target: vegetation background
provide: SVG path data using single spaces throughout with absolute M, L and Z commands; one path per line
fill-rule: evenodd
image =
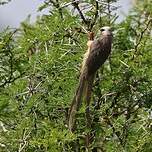
M 39 11 L 50 7 L 49 15 L 44 15 L 40 18 L 38 18 L 35 24 L 30 24 L 28 19 L 22 23 L 19 29 L 6 29 L 0 33 L 0 152 L 7 152 L 72 152 L 86 151 L 99 152 L 152 152 L 152 146 L 152 74 L 152 5 L 151 0 L 137 1 L 135 6 L 125 20 L 120 23 L 115 22 L 118 16 L 114 13 L 118 8 L 113 5 L 118 0 L 86 0 L 82 1 L 58 0 L 44 0 L 44 4 L 39 7 Z M 73 133 L 69 132 L 66 124 L 68 109 L 74 94 L 78 81 L 82 58 L 87 48 L 86 44 L 88 39 L 85 29 L 93 31 L 98 35 L 99 29 L 106 25 L 112 26 L 114 33 L 114 39 L 112 53 L 109 59 L 103 67 L 97 73 L 93 89 L 91 109 L 92 123 L 91 128 L 87 128 L 84 110 L 84 105 L 77 115 L 77 130 Z M 5 4 L 4 0 L 1 5 Z

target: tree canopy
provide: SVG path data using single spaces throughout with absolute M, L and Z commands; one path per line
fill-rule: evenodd
M 39 11 L 49 8 L 49 14 L 38 18 L 34 24 L 30 24 L 28 20 L 22 22 L 20 28 L 14 30 L 9 28 L 6 29 L 0 33 L 0 151 L 5 152 L 69 152 L 89 151 L 96 152 L 152 152 L 152 137 L 151 133 L 152 129 L 152 65 L 152 4 L 150 0 L 138 1 L 136 5 L 130 12 L 128 16 L 120 23 L 117 22 L 118 15 L 115 13 L 118 8 L 114 5 L 117 0 L 100 1 L 84 0 L 83 2 L 66 0 L 45 0 L 43 4 L 39 7 Z M 92 121 L 91 128 L 86 127 L 85 109 L 83 105 L 77 115 L 77 128 L 72 134 L 67 127 L 67 118 L 68 110 L 76 89 L 78 82 L 82 59 L 83 55 L 86 51 L 88 38 L 87 31 L 94 31 L 97 38 L 99 33 L 99 29 L 106 25 L 113 27 L 114 39 L 111 55 L 109 59 L 97 73 L 93 88 L 91 107 L 91 113 Z

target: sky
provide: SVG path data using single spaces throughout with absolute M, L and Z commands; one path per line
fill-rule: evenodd
M 26 19 L 29 14 L 31 14 L 31 21 L 35 21 L 37 15 L 46 14 L 47 14 L 47 10 L 40 13 L 41 12 L 37 12 L 37 8 L 42 4 L 44 0 L 12 0 L 12 1 L 5 5 L 0 5 L 0 28 L 1 30 L 7 27 L 8 26 L 13 28 L 15 27 L 19 27 L 20 23 Z M 125 14 L 127 15 L 129 10 L 130 9 L 132 5 L 131 4 L 131 0 L 119 0 L 117 4 L 118 5 L 122 7 L 118 10 L 119 16 L 120 14 L 119 20 L 121 20 L 123 19 Z

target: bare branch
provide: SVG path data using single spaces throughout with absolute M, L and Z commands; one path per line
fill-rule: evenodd
M 80 9 L 79 5 L 77 4 L 79 4 L 78 1 L 73 0 L 73 3 L 72 3 L 75 8 L 76 8 L 80 16 L 84 23 L 88 26 L 88 23 L 85 17 L 84 16 L 84 15 Z
M 96 9 L 93 22 L 92 22 L 89 30 L 91 31 L 97 20 L 98 16 L 99 6 L 98 1 L 96 1 Z

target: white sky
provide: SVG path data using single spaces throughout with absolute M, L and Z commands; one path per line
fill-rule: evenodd
M 2 29 L 8 26 L 9 25 L 11 27 L 18 27 L 20 23 L 21 22 L 25 20 L 30 13 L 31 15 L 31 20 L 34 21 L 37 15 L 43 14 L 48 12 L 46 11 L 41 13 L 37 11 L 38 6 L 42 4 L 44 0 L 12 0 L 12 1 L 5 5 L 0 5 L 0 29 Z M 124 18 L 124 14 L 127 14 L 129 9 L 130 7 L 131 9 L 131 0 L 119 0 L 118 5 L 122 6 L 118 12 L 120 16 L 119 20 L 122 20 Z

